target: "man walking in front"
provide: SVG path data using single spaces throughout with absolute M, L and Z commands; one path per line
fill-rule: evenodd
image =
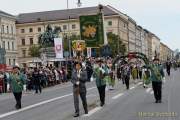
M 25 81 L 23 75 L 20 73 L 19 68 L 17 65 L 13 67 L 13 71 L 9 78 L 9 81 L 8 81 L 11 86 L 12 91 L 14 95 L 16 102 L 15 108 L 17 109 L 21 109 L 22 105 L 21 107 L 21 100 L 22 96 L 23 86 L 25 83 Z
M 104 68 L 103 67 L 103 61 L 100 59 L 97 60 L 97 65 L 94 69 L 94 71 L 93 75 L 96 80 L 96 85 L 98 89 L 100 100 L 101 104 L 100 102 L 100 106 L 103 107 L 105 104 L 105 97 L 106 83 L 105 77 L 107 77 L 109 80 L 110 78 L 108 75 L 108 71 L 109 71 L 106 65 L 106 69 Z
M 73 84 L 73 91 L 74 101 L 75 113 L 74 117 L 79 117 L 79 95 L 80 95 L 83 105 L 85 113 L 86 114 L 88 114 L 87 102 L 86 95 L 86 86 L 85 84 L 88 78 L 87 77 L 87 73 L 85 69 L 83 67 L 82 69 L 82 64 L 78 62 L 76 62 L 75 65 L 75 67 L 72 73 L 72 77 L 71 81 Z
M 153 63 L 151 67 L 151 77 L 153 92 L 154 90 L 155 103 L 161 103 L 162 101 L 161 102 L 162 96 L 162 80 L 164 79 L 164 75 L 163 68 L 159 63 L 159 59 L 155 59 L 154 58 Z

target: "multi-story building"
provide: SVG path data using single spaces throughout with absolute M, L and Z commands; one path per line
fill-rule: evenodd
M 144 28 L 145 34 L 145 38 L 147 41 L 147 56 L 149 60 L 152 60 L 152 33 L 145 29 Z
M 145 37 L 145 32 L 143 28 L 141 27 L 142 28 L 141 31 L 141 43 L 142 47 L 141 45 L 142 49 L 142 53 L 145 54 L 146 54 L 146 50 L 147 44 L 145 43 L 148 43 L 144 40 L 146 40 Z
M 63 31 L 63 33 L 67 33 L 69 32 L 74 35 L 79 35 L 80 33 L 79 18 L 80 15 L 95 14 L 98 12 L 98 7 L 89 7 L 85 8 L 82 8 L 65 10 L 61 10 L 42 12 L 20 14 L 18 17 L 16 26 L 17 28 L 18 51 L 19 55 L 18 54 L 19 59 L 19 63 L 24 65 L 24 66 L 28 63 L 33 61 L 33 58 L 28 54 L 29 52 L 29 47 L 34 44 L 38 44 L 38 37 L 40 33 L 44 32 L 45 28 L 49 23 L 53 28 L 56 26 L 60 26 Z M 103 11 L 105 28 L 106 32 L 111 32 L 120 36 L 120 38 L 126 46 L 128 49 L 128 18 L 122 13 L 114 8 L 110 6 L 104 6 Z
M 148 36 L 149 38 L 148 32 L 144 29 L 143 28 L 144 34 L 144 41 L 142 45 L 143 45 L 143 48 L 141 49 L 144 49 L 144 53 L 148 58 L 148 38 L 149 40 Z
M 129 44 L 129 52 L 135 52 L 136 50 L 136 23 L 132 18 L 128 17 L 128 30 Z
M 141 35 L 142 27 L 138 26 L 136 26 L 136 42 L 135 40 L 136 44 L 136 52 L 142 52 L 142 44 Z
M 119 15 L 115 17 L 109 16 L 110 17 L 105 17 L 105 28 L 106 32 L 111 32 L 115 34 L 119 35 L 120 39 L 123 43 L 124 44 L 125 44 L 127 52 L 129 51 L 128 42 L 129 44 L 128 37 L 128 16 L 122 13 L 118 10 L 108 5 L 108 7 L 107 5 L 108 9 L 112 10 Z M 110 25 L 112 24 L 109 25 L 109 22 L 110 24 L 112 20 L 113 23 L 111 27 Z
M 167 60 L 172 60 L 174 56 L 174 53 L 168 46 L 161 42 L 160 45 L 160 59 L 163 63 L 164 62 Z
M 174 51 L 167 46 L 165 47 L 167 47 L 167 51 L 168 55 L 167 55 L 170 60 L 172 60 L 174 57 Z
M 16 28 L 15 23 L 16 19 L 15 16 L 9 14 L 2 11 L 0 11 L 0 48 L 4 49 L 5 51 L 5 59 L 4 64 L 11 65 L 15 65 L 15 64 L 17 60 L 17 47 L 16 42 L 17 44 L 16 39 Z
M 154 58 L 155 57 L 159 58 L 160 56 L 160 40 L 157 36 L 153 34 L 152 37 L 152 57 Z
M 164 43 L 160 42 L 160 59 L 163 63 L 164 62 L 167 60 L 168 56 L 167 47 Z
M 0 47 L 5 48 L 6 52 L 6 59 L 5 63 L 9 65 L 14 65 L 19 57 L 18 61 L 21 65 L 25 66 L 35 59 L 29 55 L 29 50 L 30 46 L 38 44 L 38 38 L 41 33 L 45 31 L 46 26 L 50 24 L 53 28 L 57 27 L 61 27 L 62 31 L 60 36 L 67 35 L 80 35 L 80 31 L 79 18 L 80 15 L 95 14 L 99 11 L 98 7 L 88 7 L 86 8 L 82 8 L 65 10 L 47 11 L 43 12 L 27 13 L 18 15 L 15 26 L 15 17 L 11 15 L 4 12 L 0 11 L 0 40 Z M 119 35 L 120 40 L 124 43 L 127 48 L 127 52 L 141 52 L 147 55 L 150 60 L 155 56 L 159 57 L 164 60 L 166 56 L 173 57 L 173 51 L 167 47 L 162 46 L 160 43 L 160 39 L 155 35 L 147 30 L 144 29 L 140 26 L 136 25 L 136 23 L 133 19 L 114 8 L 108 5 L 103 7 L 104 20 L 105 32 L 107 33 L 111 32 L 115 34 Z M 16 32 L 17 34 L 17 42 L 16 39 Z M 18 51 L 17 50 L 18 47 Z M 18 56 L 17 55 L 18 52 Z

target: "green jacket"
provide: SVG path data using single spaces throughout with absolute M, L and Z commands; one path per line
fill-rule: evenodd
M 154 82 L 162 82 L 163 76 L 164 78 L 164 74 L 163 67 L 160 65 L 154 65 L 154 64 L 150 66 L 151 74 L 150 80 Z
M 11 74 L 9 77 L 9 83 L 11 87 L 13 93 L 18 93 L 23 91 L 23 86 L 25 83 L 25 79 L 23 74 L 19 73 L 18 75 Z
M 105 76 L 104 75 L 101 71 L 99 67 L 97 68 L 95 68 L 93 73 L 93 77 L 96 79 L 96 83 L 97 87 L 103 86 L 106 85 L 106 81 L 104 80 Z

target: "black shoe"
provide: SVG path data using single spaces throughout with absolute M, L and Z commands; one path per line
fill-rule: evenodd
M 162 103 L 162 101 L 160 100 L 158 100 L 158 103 Z
M 79 114 L 75 114 L 74 117 L 79 117 Z
M 158 100 L 156 100 L 155 103 L 158 103 Z
M 18 109 L 18 105 L 16 103 L 15 108 Z
M 16 109 L 19 110 L 17 109 L 21 109 L 21 105 L 16 105 Z
M 88 111 L 86 111 L 85 114 L 88 114 Z
M 101 103 L 100 105 L 102 108 L 105 104 L 106 103 Z

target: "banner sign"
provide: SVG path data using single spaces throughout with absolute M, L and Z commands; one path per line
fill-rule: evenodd
M 55 47 L 56 58 L 63 58 L 63 51 L 62 38 L 54 38 L 54 49 Z
M 91 48 L 89 46 L 87 49 L 87 57 L 90 58 L 91 56 Z
M 80 16 L 80 29 L 81 39 L 84 40 L 85 40 L 87 47 L 99 47 L 99 45 L 103 45 L 104 43 L 104 32 L 103 21 L 103 17 L 102 13 L 97 13 L 99 14 L 93 15 Z
M 83 40 L 76 40 L 72 41 L 72 49 L 76 51 L 83 51 L 86 47 L 85 41 Z

